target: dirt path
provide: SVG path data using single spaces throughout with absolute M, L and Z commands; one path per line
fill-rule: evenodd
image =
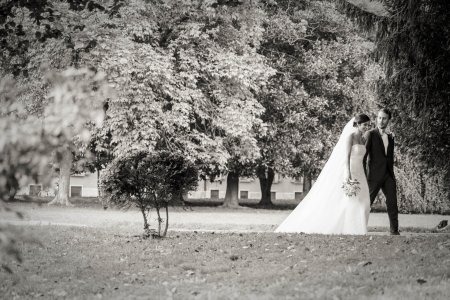
M 135 210 L 124 211 L 115 209 L 110 209 L 74 207 L 50 207 L 46 205 L 40 205 L 33 203 L 13 203 L 9 206 L 15 211 L 20 211 L 23 215 L 22 220 L 11 212 L 0 212 L 0 223 L 5 223 L 19 225 L 54 225 L 100 227 L 112 227 L 129 231 L 139 232 L 143 226 L 142 217 L 139 211 Z M 170 224 L 169 229 L 173 231 L 193 230 L 206 231 L 273 231 L 291 211 L 284 210 L 244 209 L 230 209 L 203 207 L 195 207 L 190 210 L 184 210 L 180 208 L 173 208 L 170 212 Z M 405 233 L 413 228 L 427 230 L 434 228 L 442 220 L 449 220 L 450 216 L 434 215 L 409 215 L 403 214 L 399 216 L 401 228 Z M 388 218 L 386 213 L 371 213 L 369 220 L 369 230 L 373 232 L 383 232 L 387 230 L 388 224 Z M 156 223 L 156 213 L 150 216 L 151 225 Z

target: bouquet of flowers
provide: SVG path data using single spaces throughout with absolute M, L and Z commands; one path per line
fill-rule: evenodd
M 346 196 L 349 197 L 356 196 L 360 190 L 359 182 L 356 180 L 352 180 L 348 179 L 348 180 L 343 182 L 342 187 L 343 190 Z

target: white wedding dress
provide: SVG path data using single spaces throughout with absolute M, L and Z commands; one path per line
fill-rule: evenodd
M 351 147 L 350 162 L 351 177 L 358 180 L 361 189 L 356 196 L 347 197 L 341 187 L 344 179 L 345 155 L 345 137 L 351 133 L 353 121 L 350 121 L 345 128 L 333 152 L 318 178 L 307 195 L 275 231 L 279 232 L 333 234 L 341 234 L 362 235 L 367 233 L 367 227 L 370 210 L 370 203 L 369 190 L 363 166 L 363 160 L 366 150 L 365 145 L 356 144 Z

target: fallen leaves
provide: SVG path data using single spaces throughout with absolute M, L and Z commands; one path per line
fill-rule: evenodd
M 427 281 L 421 278 L 419 278 L 418 280 L 417 278 L 417 283 L 422 284 L 426 283 Z
M 372 262 L 370 261 L 362 261 L 358 263 L 357 266 L 360 266 L 365 267 L 372 264 Z
M 261 234 L 201 233 L 177 232 L 174 238 L 140 241 L 125 234 L 118 236 L 111 232 L 94 229 L 80 229 L 60 230 L 56 227 L 29 228 L 37 236 L 41 236 L 45 246 L 51 242 L 53 249 L 49 251 L 36 245 L 24 245 L 24 263 L 13 272 L 23 274 L 27 279 L 27 290 L 16 283 L 19 298 L 25 295 L 43 295 L 48 298 L 87 298 L 86 291 L 92 291 L 89 297 L 103 298 L 140 297 L 141 293 L 163 298 L 175 297 L 182 299 L 199 297 L 224 298 L 237 289 L 244 295 L 273 295 L 277 298 L 332 298 L 334 292 L 342 299 L 351 298 L 354 292 L 367 297 L 381 297 L 396 298 L 403 297 L 418 298 L 427 283 L 436 277 L 435 294 L 439 298 L 446 298 L 444 277 L 450 267 L 448 256 L 448 237 L 441 235 L 410 237 L 408 245 L 401 239 L 392 240 L 387 246 L 388 236 L 373 236 L 371 244 L 367 245 L 369 238 L 363 237 L 349 240 L 341 237 L 298 235 L 286 236 L 285 240 L 272 233 Z M 4 287 L 12 287 L 12 280 L 3 280 L 6 273 L 2 272 L 0 279 Z M 67 292 L 66 296 L 62 297 L 51 294 L 49 282 L 56 293 Z M 76 244 L 65 243 L 66 239 L 78 239 Z M 379 286 L 389 286 L 382 295 Z M 14 298 L 1 287 L 0 292 L 6 292 L 5 297 Z M 410 255 L 414 249 L 420 255 Z M 39 271 L 39 276 L 31 276 Z
M 229 260 L 235 261 L 239 259 L 239 256 L 235 255 L 231 255 L 229 258 L 231 259 Z

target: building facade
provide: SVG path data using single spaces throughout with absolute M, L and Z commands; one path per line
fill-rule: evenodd
M 98 197 L 98 187 L 97 182 L 98 182 L 96 173 L 83 173 L 81 174 L 72 175 L 70 179 L 70 184 L 69 197 Z M 17 195 L 25 195 L 46 197 L 55 196 L 57 188 L 58 179 L 55 177 L 49 186 L 44 186 L 40 183 L 29 184 L 28 186 L 23 187 L 18 191 Z
M 275 174 L 275 176 L 271 191 L 271 196 L 272 200 L 295 200 L 300 201 L 303 196 L 303 180 L 280 176 L 279 174 Z M 96 173 L 84 173 L 82 174 L 72 175 L 70 181 L 70 197 L 98 197 L 98 179 Z M 188 194 L 188 199 L 210 199 L 215 200 L 224 198 L 226 190 L 226 175 L 213 181 L 208 181 L 200 180 L 198 185 L 197 190 L 193 191 Z M 240 199 L 261 199 L 260 181 L 256 178 L 241 178 L 239 182 L 239 195 Z M 21 189 L 17 195 L 25 195 L 47 197 L 54 196 L 57 189 L 57 180 L 56 177 L 50 186 L 44 186 L 38 183 L 29 185 Z
M 303 179 L 297 180 L 292 178 L 284 177 L 276 174 L 271 189 L 271 196 L 272 200 L 295 200 L 300 201 L 303 196 Z M 226 176 L 219 178 L 212 182 L 200 180 L 196 191 L 193 191 L 188 194 L 188 198 L 199 199 L 222 199 L 225 197 L 227 181 L 226 180 Z M 259 180 L 256 178 L 244 178 L 239 179 L 239 199 L 261 199 L 261 192 Z

